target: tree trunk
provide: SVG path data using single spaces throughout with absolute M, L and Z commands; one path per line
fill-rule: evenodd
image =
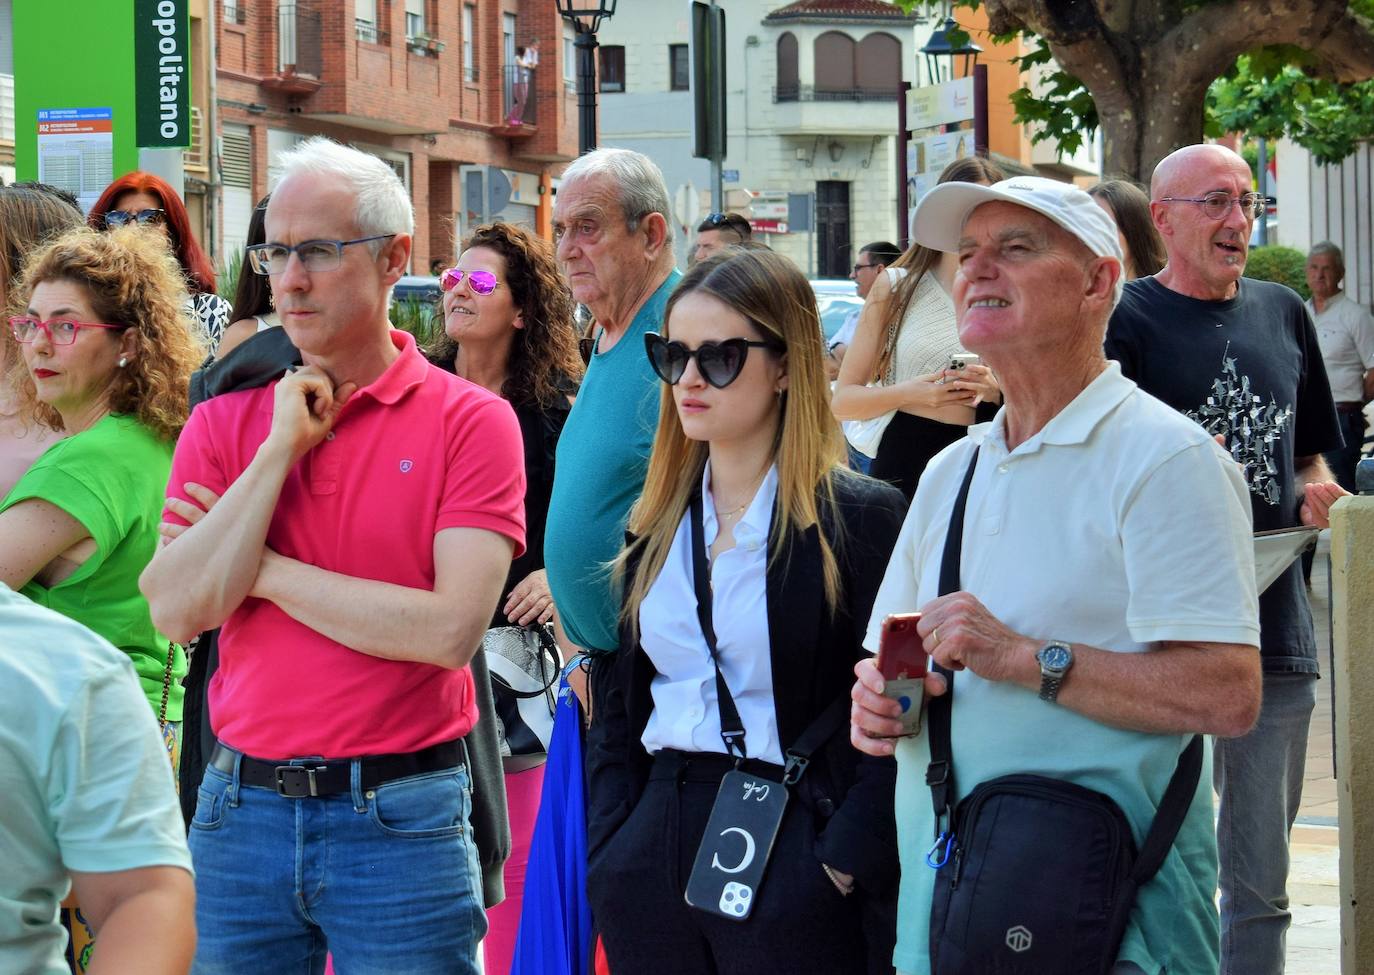
M 1207 84 L 1194 83 L 1180 85 L 1144 84 L 1102 93 L 1095 98 L 1103 137 L 1103 173 L 1105 178 L 1126 177 L 1147 185 L 1156 164 L 1175 149 L 1202 141 Z

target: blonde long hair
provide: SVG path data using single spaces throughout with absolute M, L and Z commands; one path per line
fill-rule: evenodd
M 763 335 L 783 343 L 788 379 L 774 451 L 778 472 L 778 503 L 769 552 L 770 564 L 782 554 L 791 530 L 804 530 L 820 522 L 823 507 L 833 510 L 835 502 L 834 478 L 852 475 L 844 468 L 845 446 L 838 425 L 830 411 L 819 320 L 814 291 L 792 261 L 766 250 L 741 250 L 696 263 L 679 284 L 666 305 L 664 320 L 665 337 L 675 305 L 685 296 L 697 292 L 710 295 L 746 317 Z M 621 617 L 637 630 L 639 606 L 663 567 L 682 518 L 699 486 L 708 454 L 708 444 L 688 439 L 682 428 L 670 386 L 662 387 L 658 424 L 642 494 L 629 513 L 629 531 L 636 537 L 613 564 L 617 576 L 623 578 L 627 560 L 639 553 L 639 568 L 628 584 Z M 832 538 L 819 534 L 827 606 L 833 613 L 840 600 L 842 584 L 833 546 L 841 544 L 838 519 L 832 517 Z

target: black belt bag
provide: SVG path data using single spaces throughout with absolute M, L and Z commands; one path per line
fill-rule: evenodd
M 1127 819 L 1117 803 L 1106 795 L 1063 780 L 1028 774 L 1008 775 L 981 783 L 950 812 L 955 779 L 950 734 L 954 674 L 937 666 L 947 681 L 948 692 L 927 702 L 931 762 L 926 775 L 935 810 L 936 838 L 926 862 L 937 871 L 930 920 L 931 975 L 1107 975 L 1115 964 L 1137 892 L 1159 869 L 1181 826 L 1200 779 L 1203 745 L 1201 736 L 1194 736 L 1182 753 L 1143 846 L 1138 852 Z M 946 540 L 940 574 L 940 594 L 958 590 L 964 509 L 977 458 L 975 451 L 957 497 Z

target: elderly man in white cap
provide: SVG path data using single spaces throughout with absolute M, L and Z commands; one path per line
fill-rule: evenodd
M 900 740 L 902 703 L 883 695 L 885 681 L 873 660 L 856 667 L 851 736 L 858 749 L 899 759 L 897 814 L 903 885 L 895 966 L 904 973 L 1099 971 L 1215 975 L 1218 965 L 1217 866 L 1207 754 L 1199 734 L 1235 736 L 1250 728 L 1260 707 L 1259 629 L 1249 510 L 1241 472 L 1200 427 L 1143 392 L 1102 355 L 1103 330 L 1121 292 L 1122 256 L 1114 223 L 1085 193 L 1065 183 L 1020 176 L 994 185 L 946 184 L 927 194 L 914 217 L 915 240 L 960 256 L 953 294 L 961 342 L 996 371 L 1006 399 L 1000 413 L 934 458 L 924 474 L 877 599 L 865 644 L 877 652 L 887 614 L 921 612 L 918 633 L 939 673 L 926 677 L 926 731 Z M 1109 812 L 1121 844 L 1142 850 L 1131 881 L 1112 881 L 1119 864 L 1106 846 L 1113 828 L 1079 825 L 1080 801 Z

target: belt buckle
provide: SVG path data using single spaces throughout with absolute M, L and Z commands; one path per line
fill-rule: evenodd
M 282 797 L 295 798 L 317 797 L 319 793 L 315 775 L 317 770 L 322 770 L 322 768 L 293 765 L 275 767 L 276 790 Z

